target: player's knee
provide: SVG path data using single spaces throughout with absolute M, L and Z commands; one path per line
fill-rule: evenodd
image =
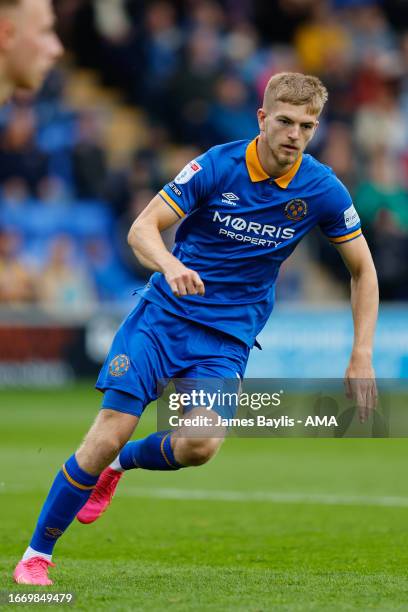
M 87 449 L 99 454 L 109 456 L 119 452 L 129 439 L 138 421 L 137 417 L 108 410 L 102 410 L 99 414 L 94 424 L 86 436 L 82 446 Z
M 119 444 L 124 445 L 131 436 L 139 420 L 136 416 L 108 409 L 104 409 L 99 414 L 97 421 L 96 433 L 98 435 L 107 437 L 113 441 L 117 439 Z
M 80 457 L 87 461 L 91 459 L 96 462 L 101 464 L 112 461 L 119 453 L 126 441 L 123 441 L 121 437 L 114 433 L 107 433 L 104 435 L 92 436 L 88 436 L 78 451 Z
M 122 447 L 117 437 L 101 437 L 101 438 L 92 440 L 91 443 L 86 444 L 78 450 L 88 456 L 92 457 L 95 462 L 108 463 L 114 459 L 119 453 Z
M 112 435 L 106 437 L 99 442 L 101 442 L 100 447 L 103 448 L 107 455 L 116 457 L 116 456 L 121 450 L 125 442 L 121 438 L 120 436 L 116 435 Z
M 192 438 L 185 440 L 184 451 L 184 464 L 190 466 L 198 466 L 207 463 L 216 453 L 220 445 L 220 441 L 209 438 L 197 439 Z

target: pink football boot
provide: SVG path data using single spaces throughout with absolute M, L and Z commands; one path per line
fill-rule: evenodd
M 91 495 L 86 503 L 82 508 L 77 515 L 78 521 L 84 524 L 88 524 L 97 520 L 110 504 L 117 486 L 124 472 L 120 472 L 107 467 L 101 474 Z
M 13 576 L 14 581 L 19 584 L 48 586 L 54 584 L 48 577 L 48 567 L 55 567 L 55 564 L 40 556 L 36 556 L 29 559 L 20 561 L 15 568 Z

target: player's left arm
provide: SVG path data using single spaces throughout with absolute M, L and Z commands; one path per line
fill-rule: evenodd
M 372 364 L 373 345 L 375 329 L 378 313 L 379 297 L 377 275 L 369 248 L 364 237 L 360 235 L 359 237 L 348 242 L 341 243 L 336 246 L 351 276 L 351 303 L 354 326 L 354 338 L 352 352 L 345 376 L 346 391 L 349 398 L 354 398 L 358 406 L 361 422 L 365 421 L 375 406 L 377 398 L 377 393 L 374 370 Z

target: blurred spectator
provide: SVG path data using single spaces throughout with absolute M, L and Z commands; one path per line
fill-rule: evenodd
M 36 117 L 32 108 L 26 106 L 22 107 L 15 107 L 12 111 L 1 139 L 0 146 L 0 182 L 4 182 L 8 179 L 17 177 L 24 180 L 28 186 L 32 195 L 35 195 L 39 182 L 47 175 L 48 167 L 48 156 L 38 149 L 35 141 L 36 137 Z
M 380 296 L 382 300 L 408 300 L 408 233 L 402 229 L 391 212 L 383 208 L 378 213 L 374 224 L 372 236 L 372 251 L 379 282 Z
M 355 197 L 355 203 L 365 228 L 365 232 L 369 240 L 378 274 L 381 298 L 385 300 L 408 299 L 408 191 L 400 185 L 396 164 L 387 154 L 386 150 L 382 149 L 375 152 L 370 165 L 370 177 L 359 185 Z
M 372 102 L 361 106 L 357 112 L 355 118 L 355 133 L 356 143 L 362 152 L 368 156 L 373 153 L 379 148 L 384 148 L 391 154 L 401 154 L 407 146 L 406 134 L 402 126 L 404 125 L 403 118 L 398 105 L 398 99 L 396 95 L 395 86 L 391 83 L 383 81 L 377 88 Z
M 370 165 L 370 173 L 368 179 L 360 184 L 355 195 L 355 202 L 364 225 L 381 225 L 378 221 L 380 212 L 386 212 L 387 226 L 393 225 L 400 232 L 408 232 L 408 190 L 403 187 L 398 177 L 398 168 L 393 159 L 389 157 L 384 149 L 379 149 L 373 156 Z
M 107 174 L 107 166 L 106 155 L 101 143 L 101 136 L 98 124 L 98 119 L 95 113 L 89 111 L 81 113 L 78 123 L 78 137 L 77 142 L 72 151 L 73 169 L 74 179 L 76 188 L 77 196 L 83 199 L 99 199 L 103 196 Z
M 19 304 L 34 301 L 34 278 L 30 273 L 20 257 L 21 244 L 22 240 L 20 235 L 13 233 L 0 232 L 0 303 L 6 304 L 15 303 Z
M 66 184 L 58 177 L 50 175 L 40 181 L 38 188 L 38 200 L 43 204 L 45 204 L 51 207 L 65 206 L 71 202 L 69 190 Z M 47 213 L 43 209 L 42 214 L 46 215 Z
M 93 2 L 95 13 L 95 22 L 98 32 L 107 40 L 114 42 L 120 42 L 127 39 L 131 32 L 130 22 L 126 10 L 126 0 L 94 0 Z
M 188 17 L 187 19 L 188 27 L 193 30 L 211 31 L 215 33 L 221 34 L 226 21 L 226 15 L 219 3 L 214 0 L 190 0 L 187 2 L 188 6 Z
M 325 0 L 316 0 L 311 7 L 311 11 L 310 16 L 306 23 L 300 25 L 297 29 L 295 35 L 295 45 L 300 58 L 303 70 L 308 73 L 321 74 L 325 71 L 327 62 L 331 62 L 333 58 L 344 55 L 351 51 L 351 46 L 352 42 L 346 30 L 336 17 L 330 10 Z
M 351 85 L 355 73 L 355 69 L 350 57 L 347 53 L 338 53 L 327 62 L 322 77 L 328 89 L 330 102 L 325 110 L 324 115 L 330 121 L 345 123 L 351 125 L 356 107 L 356 94 Z
M 361 106 L 366 106 L 371 104 L 375 104 L 378 97 L 378 90 L 384 87 L 385 81 L 384 75 L 374 57 L 367 57 L 365 61 L 358 64 L 355 68 L 353 77 L 349 76 L 349 81 L 348 86 L 350 89 L 350 82 L 352 79 L 353 101 L 354 105 L 353 109 L 357 108 Z
M 333 121 L 328 125 L 326 133 L 325 144 L 321 152 L 321 161 L 332 168 L 340 180 L 346 184 L 351 191 L 354 191 L 358 177 L 356 159 L 353 153 L 353 141 L 351 128 L 347 124 Z
M 264 67 L 263 54 L 259 52 L 259 35 L 251 23 L 247 21 L 241 21 L 234 27 L 229 30 L 225 35 L 223 43 L 225 56 L 227 64 L 232 73 L 238 75 L 248 86 L 252 85 L 255 75 Z
M 130 296 L 135 286 L 134 278 L 127 272 L 116 256 L 111 244 L 106 240 L 99 238 L 95 238 L 87 241 L 85 245 L 85 253 L 87 257 L 88 267 L 98 294 L 99 300 L 103 302 L 112 302 L 127 298 Z
M 27 202 L 30 196 L 27 182 L 22 177 L 15 176 L 5 181 L 2 186 L 2 190 L 1 201 L 4 208 L 12 209 L 13 208 L 18 208 L 20 204 Z
M 252 139 L 256 134 L 258 130 L 258 125 L 256 115 L 252 110 L 255 106 L 255 101 L 250 99 L 250 94 L 244 83 L 239 79 L 233 76 L 225 76 L 220 78 L 216 84 L 215 91 L 215 101 L 210 105 L 208 123 L 214 141 L 221 143 L 243 139 Z
M 143 33 L 146 60 L 145 69 L 145 73 L 149 75 L 153 87 L 157 87 L 159 92 L 163 82 L 167 80 L 172 73 L 177 69 L 179 61 L 179 52 L 182 47 L 182 34 L 177 22 L 175 10 L 171 3 L 160 0 L 146 7 L 146 12 L 144 24 L 144 35 Z
M 120 217 L 126 213 L 134 196 L 141 190 L 152 190 L 156 192 L 160 189 L 165 181 L 163 177 L 162 160 L 152 148 L 142 149 L 135 152 L 127 168 L 122 169 L 110 175 L 105 192 L 105 196 L 112 205 L 116 217 Z
M 381 7 L 375 2 L 365 2 L 358 6 L 352 7 L 349 13 L 348 20 L 348 27 L 350 34 L 350 41 L 352 44 L 354 57 L 360 61 L 364 62 L 367 57 L 373 56 L 380 58 L 385 54 L 395 50 L 396 44 L 396 38 L 386 19 Z
M 94 302 L 96 296 L 93 284 L 84 267 L 80 265 L 75 253 L 75 244 L 69 236 L 60 235 L 55 238 L 51 246 L 49 258 L 39 275 L 36 288 L 39 302 L 46 308 L 69 309 L 70 312 L 80 312 Z
M 87 67 L 102 68 L 101 75 L 106 84 L 122 88 L 129 98 L 137 99 L 137 87 L 139 83 L 141 55 L 141 46 L 139 36 L 130 16 L 126 0 L 90 0 L 82 2 L 73 21 L 73 47 L 78 56 L 80 63 Z
M 138 80 L 139 98 L 142 104 L 149 109 L 150 116 L 159 117 L 167 117 L 163 107 L 163 98 L 166 94 L 171 78 L 180 65 L 183 40 L 182 32 L 177 20 L 176 10 L 172 4 L 163 0 L 159 0 L 147 5 L 140 37 L 141 43 L 141 57 L 144 68 L 140 73 Z
M 196 144 L 204 148 L 212 143 L 208 140 L 207 123 L 210 103 L 213 98 L 214 86 L 223 69 L 222 49 L 219 37 L 214 30 L 195 30 L 189 37 L 183 64 L 174 75 L 167 93 L 167 104 L 169 114 L 166 118 L 173 134 L 187 142 Z

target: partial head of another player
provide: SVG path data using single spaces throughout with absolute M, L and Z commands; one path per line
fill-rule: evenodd
M 259 146 L 261 150 L 262 159 L 267 160 L 270 166 L 277 168 L 284 172 L 294 164 L 302 153 L 314 135 L 318 125 L 318 119 L 328 98 L 327 90 L 317 77 L 298 73 L 278 73 L 269 80 L 264 93 L 263 106 L 257 112 L 260 133 Z
M 63 47 L 55 31 L 55 18 L 51 0 L 0 0 L 0 101 L 3 101 L 17 89 L 35 90 L 40 87 L 48 72 L 62 54 Z

